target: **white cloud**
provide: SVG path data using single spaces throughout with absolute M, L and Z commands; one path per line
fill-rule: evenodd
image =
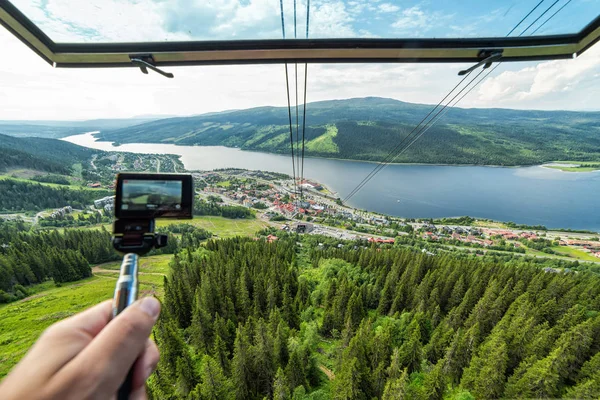
M 400 10 L 400 7 L 392 4 L 390 3 L 383 3 L 378 6 L 378 10 L 381 12 L 386 13 L 392 13 L 396 12 Z
M 425 12 L 418 6 L 414 6 L 409 8 L 405 9 L 400 12 L 400 16 L 392 25 L 398 34 L 409 36 L 417 36 L 422 35 L 426 32 L 439 29 L 445 23 L 449 21 L 453 18 L 453 15 L 447 15 L 437 12 Z
M 504 71 L 482 83 L 477 94 L 478 101 L 487 106 L 494 104 L 498 106 L 518 104 L 525 106 L 545 108 L 576 108 L 583 109 L 600 108 L 600 104 L 595 99 L 591 104 L 587 104 L 586 94 L 589 94 L 593 87 L 597 87 L 600 83 L 598 76 L 600 72 L 600 46 L 594 46 L 576 60 L 559 60 L 539 63 L 515 70 Z
M 55 41 L 144 41 L 183 40 L 190 37 L 180 32 L 169 32 L 163 29 L 164 21 L 161 12 L 162 4 L 153 2 L 136 2 L 113 0 L 105 0 L 101 2 L 83 1 L 75 3 L 58 0 L 16 0 L 15 4 L 46 33 Z

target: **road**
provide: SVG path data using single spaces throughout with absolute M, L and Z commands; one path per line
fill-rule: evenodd
M 95 164 L 94 165 L 94 161 L 97 159 L 97 155 L 95 154 L 93 154 L 91 159 L 90 162 L 91 167 L 95 170 L 97 170 L 97 168 Z

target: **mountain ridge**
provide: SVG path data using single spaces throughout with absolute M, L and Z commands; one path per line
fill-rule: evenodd
M 548 111 L 543 110 L 477 109 L 449 108 L 441 121 L 436 124 L 395 161 L 401 163 L 461 164 L 488 165 L 531 165 L 556 160 L 600 161 L 600 112 Z M 370 161 L 384 161 L 391 149 L 401 142 L 432 109 L 430 105 L 410 103 L 388 98 L 368 97 L 342 100 L 329 100 L 307 103 L 305 155 L 309 156 Z M 184 145 L 223 146 L 288 155 L 291 154 L 288 107 L 263 106 L 255 108 L 187 117 L 180 117 L 158 120 L 121 129 L 100 132 L 97 137 L 101 140 L 123 143 L 164 143 Z

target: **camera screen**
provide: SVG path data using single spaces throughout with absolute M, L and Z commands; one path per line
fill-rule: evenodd
M 192 218 L 193 202 L 193 180 L 191 175 L 135 173 L 120 173 L 117 177 L 115 208 L 115 218 L 140 218 L 144 219 L 151 218 Z
M 173 180 L 142 180 L 128 179 L 123 181 L 121 210 L 128 211 L 136 211 L 181 210 L 182 206 L 182 182 Z

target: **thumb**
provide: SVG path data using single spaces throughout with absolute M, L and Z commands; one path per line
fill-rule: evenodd
M 113 395 L 125 379 L 128 372 L 136 360 L 142 353 L 146 346 L 147 340 L 160 312 L 160 304 L 158 300 L 152 297 L 147 297 L 137 301 L 112 320 L 80 354 L 59 373 L 65 374 L 69 377 L 77 377 L 73 384 L 89 390 L 96 394 L 100 391 L 108 396 Z

